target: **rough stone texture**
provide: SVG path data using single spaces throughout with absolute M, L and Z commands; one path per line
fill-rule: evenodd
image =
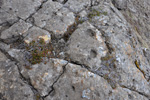
M 127 8 L 127 0 L 112 0 L 112 2 L 117 9 L 119 10 L 123 10 Z
M 0 53 L 0 61 L 6 61 L 7 59 L 7 58 L 1 51 Z
M 101 77 L 93 73 L 92 73 L 84 68 L 81 68 L 81 66 L 70 64 L 69 63 L 66 67 L 66 71 L 63 75 L 54 86 L 55 91 L 48 96 L 45 100 L 59 100 L 57 99 L 66 100 L 99 100 L 102 98 L 105 100 L 123 100 L 127 99 L 128 100 L 132 98 L 132 100 L 136 100 L 137 98 L 141 100 L 148 100 L 148 99 L 142 96 L 135 92 L 133 92 L 127 89 L 123 89 L 119 87 L 113 91 L 110 85 L 108 84 L 106 80 L 105 80 Z
M 131 24 L 132 28 L 132 29 L 136 31 L 136 35 L 138 39 L 138 40 L 143 48 L 145 48 L 149 49 L 150 47 L 149 48 L 150 42 L 149 43 L 150 33 L 150 25 L 149 27 L 150 19 L 149 21 L 150 17 L 149 19 L 150 14 L 149 9 L 150 11 L 150 5 L 149 7 L 150 2 L 149 0 L 145 0 L 142 2 L 139 0 L 135 0 L 133 1 L 129 0 L 128 3 L 128 7 L 127 7 L 128 9 L 124 11 L 122 11 L 122 12 L 125 17 L 125 18 L 128 22 L 129 23 Z
M 150 94 L 150 39 L 150 1 L 148 0 L 25 0 L 0 0 L 0 100 L 150 100 Z M 32 44 L 28 50 L 26 45 L 33 40 L 37 40 L 38 38 L 42 38 L 45 40 L 49 40 L 48 43 L 49 51 L 37 52 Z M 39 57 L 43 57 L 41 62 L 34 64 L 30 62 L 30 58 L 38 61 Z M 52 56 L 48 57 L 41 56 L 47 52 L 52 54 Z M 43 48 L 38 47 L 41 51 L 47 47 Z M 37 46 L 42 46 L 42 43 L 36 42 L 41 44 Z
M 89 5 L 90 7 L 91 1 L 92 0 L 68 0 L 65 4 L 65 6 L 69 7 L 73 12 L 79 12 L 88 7 Z
M 1 39 L 13 38 L 13 37 L 21 35 L 26 35 L 24 34 L 27 30 L 28 32 L 28 30 L 32 25 L 28 23 L 24 22 L 26 21 L 20 20 L 18 20 L 20 21 L 16 23 L 12 25 L 12 26 L 1 33 Z
M 67 9 L 68 8 L 63 8 L 63 5 L 57 2 L 54 2 L 50 0 L 44 4 L 43 7 L 44 8 L 42 8 L 36 13 L 33 16 L 35 23 L 35 25 L 40 26 L 38 27 L 44 28 L 48 30 L 53 32 L 53 33 L 58 35 L 62 35 L 66 32 L 68 27 L 74 23 L 75 19 L 74 14 Z
M 24 65 L 21 69 L 21 72 L 25 78 L 30 79 L 31 83 L 32 84 L 34 88 L 36 88 L 41 95 L 42 96 L 44 96 L 48 94 L 52 89 L 52 87 L 51 87 L 53 84 L 59 77 L 63 72 L 63 65 L 64 67 L 67 63 L 67 61 L 56 59 L 52 59 L 52 60 L 50 59 L 46 64 L 42 63 L 31 66 L 30 70 L 29 68 L 28 70 Z
M 90 72 L 84 68 L 81 68 L 81 66 L 75 65 L 69 63 L 66 67 L 66 71 L 65 72 L 62 76 L 54 86 L 55 92 L 53 93 L 48 97 L 47 96 L 46 100 L 52 99 L 53 100 L 63 99 L 61 100 L 84 100 L 88 99 L 93 100 L 97 100 L 101 98 L 104 98 L 102 99 L 107 100 L 109 97 L 109 92 L 111 92 L 111 88 L 107 81 L 95 74 Z M 64 90 L 65 88 L 65 92 Z M 105 96 L 106 95 L 108 96 Z
M 103 39 L 102 38 L 100 31 L 99 31 L 93 26 L 88 22 L 86 22 L 78 26 L 78 28 L 71 36 L 69 41 L 68 42 L 69 45 L 68 46 L 66 52 L 71 60 L 75 62 L 89 66 L 92 70 L 96 70 L 98 69 L 100 64 L 101 64 L 101 62 L 100 58 L 105 56 L 107 51 L 107 49 Z
M 17 67 L 14 62 L 12 62 L 8 60 L 7 61 L 3 62 L 5 61 L 2 62 L 1 60 L 0 65 L 0 99 L 3 100 L 34 100 L 34 95 L 30 87 L 26 84 L 20 79 L 20 75 L 19 75 Z
M 28 18 L 31 14 L 35 12 L 38 6 L 39 8 L 40 4 L 41 6 L 42 0 L 35 0 L 37 1 L 29 0 L 25 0 L 27 1 L 21 0 L 2 0 L 1 8 L 0 10 L 4 12 L 3 14 L 0 14 L 1 15 L 3 19 L 0 19 L 1 20 L 5 19 L 7 21 L 11 20 L 10 19 L 14 19 L 14 16 L 19 17 L 23 19 L 24 19 Z M 5 17 L 6 15 L 6 18 Z M 9 17 L 10 15 L 10 18 Z
M 109 98 L 109 100 L 138 100 L 136 99 L 144 100 L 148 100 L 146 97 L 142 96 L 135 92 L 128 89 L 123 89 L 119 87 L 116 89 L 111 91 L 113 92 L 109 95 L 111 95 Z
M 34 40 L 36 41 L 37 40 L 41 37 L 39 36 L 47 36 L 49 39 L 50 42 L 51 38 L 51 34 L 47 31 L 37 27 L 34 26 L 28 30 L 25 34 L 26 34 L 26 38 L 25 36 L 24 40 L 30 42 Z
M 115 67 L 116 72 L 115 73 L 111 73 L 115 70 L 110 71 L 109 75 L 114 75 L 115 79 L 111 77 L 110 78 L 110 79 L 115 80 L 122 86 L 125 86 L 143 93 L 148 96 L 149 96 L 150 89 L 149 88 L 149 83 L 147 78 L 149 77 L 149 73 L 146 71 L 149 71 L 149 65 L 146 59 L 144 59 L 144 55 L 140 52 L 139 52 L 141 48 L 142 51 L 142 49 L 136 40 L 136 37 L 133 35 L 137 33 L 132 32 L 133 36 L 130 37 L 129 32 L 130 28 L 127 24 L 126 21 L 122 22 L 121 21 L 124 17 L 122 16 L 120 12 L 112 12 L 109 8 L 109 6 L 104 6 L 105 9 L 103 10 L 107 10 L 108 14 L 105 18 L 105 16 L 99 16 L 104 18 L 103 19 L 102 21 L 100 20 L 101 18 L 96 18 L 96 17 L 92 19 L 92 24 L 96 27 L 103 32 L 103 35 L 107 41 L 107 47 L 109 48 L 110 52 L 110 54 L 114 55 L 115 63 L 116 69 Z M 116 8 L 112 7 L 112 9 L 117 10 Z M 134 44 L 135 41 L 138 44 Z M 110 60 L 108 59 L 107 59 L 108 61 Z M 99 7 L 95 8 L 96 9 Z M 131 76 L 133 77 L 128 77 Z M 142 63 L 141 61 L 142 59 Z

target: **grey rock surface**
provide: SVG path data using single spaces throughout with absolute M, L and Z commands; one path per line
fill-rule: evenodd
M 101 60 L 100 59 L 106 55 L 107 51 L 107 49 L 101 34 L 100 31 L 99 31 L 93 26 L 88 22 L 86 22 L 78 26 L 78 29 L 76 30 L 75 31 L 71 36 L 69 41 L 68 42 L 68 46 L 66 52 L 71 60 L 75 62 L 77 62 L 81 64 L 83 64 L 90 67 L 92 70 L 96 70 L 98 69 L 100 64 L 101 64 Z
M 21 68 L 21 72 L 25 78 L 30 79 L 31 83 L 32 84 L 34 88 L 36 88 L 41 95 L 42 96 L 48 95 L 50 91 L 52 91 L 53 88 L 51 87 L 56 80 L 57 82 L 57 80 L 61 74 L 62 74 L 64 69 L 63 68 L 67 63 L 67 61 L 57 59 L 53 59 L 51 60 L 50 58 L 46 64 L 42 63 L 31 66 L 31 69 L 30 70 L 25 67 L 25 66 Z
M 6 61 L 7 59 L 8 58 L 4 55 L 6 54 L 3 54 L 1 51 L 0 54 L 0 58 L 1 56 L 0 61 Z
M 75 22 L 75 17 L 73 13 L 74 12 L 71 12 L 66 8 L 63 7 L 63 5 L 57 2 L 52 2 L 54 1 L 50 0 L 49 1 L 45 3 L 41 9 L 33 15 L 34 20 L 34 24 L 40 27 L 53 32 L 54 34 L 63 35 L 67 30 L 67 28 Z
M 128 100 L 132 98 L 132 100 L 136 100 L 137 98 L 141 100 L 149 100 L 143 96 L 139 95 L 138 94 L 138 93 L 130 91 L 131 90 L 120 88 L 119 86 L 117 89 L 113 90 L 109 84 L 108 84 L 106 80 L 93 73 L 92 73 L 84 68 L 83 68 L 80 66 L 72 64 L 68 64 L 66 67 L 66 71 L 63 75 L 54 86 L 55 92 L 53 93 L 44 100 L 51 100 L 49 99 L 56 100 L 60 99 L 63 100 L 99 100 L 102 98 L 105 100 L 123 100 L 127 99 Z
M 117 9 L 119 10 L 123 10 L 127 8 L 127 0 L 112 0 L 112 2 Z
M 68 0 L 65 4 L 66 7 L 70 7 L 68 8 L 70 9 L 74 12 L 79 12 L 88 7 L 89 5 L 90 7 L 91 1 L 92 0 Z
M 0 0 L 0 100 L 150 100 L 150 41 L 150 0 L 72 0 Z
M 44 38 L 44 36 L 50 39 L 46 39 L 50 41 L 51 39 L 51 34 L 47 31 L 37 27 L 33 26 L 33 27 L 29 29 L 29 30 L 24 33 L 24 35 L 25 35 L 27 36 L 23 39 L 26 41 L 30 42 L 34 40 L 39 40 L 37 39 L 43 36 Z
M 13 37 L 21 35 L 26 35 L 24 34 L 27 30 L 28 32 L 28 30 L 32 25 L 28 23 L 24 22 L 26 21 L 20 20 L 18 20 L 20 21 L 14 24 L 9 28 L 2 32 L 1 33 L 1 39 L 13 38 Z
M 82 67 L 77 65 L 71 64 L 70 63 L 66 66 L 66 70 L 65 72 L 62 76 L 54 86 L 55 92 L 51 95 L 46 98 L 46 100 L 52 99 L 53 100 L 61 99 L 64 100 L 87 100 L 85 99 L 97 100 L 101 98 L 105 99 L 107 100 L 109 97 L 109 92 L 111 92 L 111 88 L 107 81 L 97 75 L 93 73 L 84 68 L 80 68 Z
M 0 64 L 0 99 L 3 100 L 21 100 L 19 99 L 24 100 L 34 100 L 33 97 L 34 99 L 34 95 L 30 87 L 21 79 L 16 65 L 15 66 L 15 62 L 12 62 L 8 60 L 6 61 L 1 61 Z
M 15 18 L 13 16 L 19 17 L 23 19 L 26 19 L 27 18 L 36 11 L 37 8 L 41 5 L 42 1 L 43 0 L 38 0 L 34 1 L 30 0 L 23 1 L 25 0 L 2 0 L 1 8 L 1 12 L 2 11 L 5 13 L 0 15 L 2 16 L 6 16 L 6 19 L 9 19 L 7 20 L 8 22 L 10 18 L 9 17 L 9 16 L 12 17 L 11 19 Z

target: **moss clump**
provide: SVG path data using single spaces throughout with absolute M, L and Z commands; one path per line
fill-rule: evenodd
M 31 57 L 31 58 L 27 60 L 32 64 L 36 64 L 39 63 L 43 61 L 43 57 L 48 57 L 48 58 L 52 57 L 53 53 L 52 54 L 53 49 L 51 45 L 51 43 L 50 43 L 45 44 L 47 43 L 43 40 L 45 39 L 40 38 L 39 40 L 35 41 L 34 40 L 30 42 L 30 43 L 25 45 L 26 47 L 26 49 L 29 53 L 30 51 Z
M 109 13 L 105 12 L 100 13 L 106 16 L 106 15 Z
M 92 9 L 90 13 L 88 14 L 88 18 L 92 19 L 94 16 L 100 16 L 100 12 L 95 9 Z
M 107 80 L 107 81 L 114 90 L 117 86 L 117 83 L 110 78 L 108 74 L 106 74 L 102 77 L 106 80 Z
M 45 45 L 46 44 L 44 40 L 45 39 L 40 38 L 39 42 L 41 45 Z
M 98 10 L 94 9 L 92 9 L 88 15 L 89 20 L 90 20 L 94 17 L 96 16 L 105 15 L 105 16 L 109 13 L 105 12 L 99 12 Z
M 40 98 L 40 95 L 36 94 L 38 95 L 35 95 L 36 100 L 40 100 L 41 96 Z

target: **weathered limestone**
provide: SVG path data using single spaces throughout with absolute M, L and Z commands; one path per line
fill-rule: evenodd
M 67 63 L 67 61 L 56 59 L 49 59 L 49 60 L 45 65 L 44 63 L 36 64 L 34 65 L 29 68 L 25 67 L 27 66 L 22 66 L 21 71 L 22 74 L 25 78 L 30 79 L 31 83 L 32 84 L 34 88 L 36 88 L 41 95 L 41 96 L 45 96 L 46 95 L 52 90 L 52 86 L 55 81 L 57 81 L 57 80 L 63 72 L 64 69 L 63 68 Z
M 110 54 L 112 54 L 116 56 L 114 57 L 116 60 L 115 62 L 116 70 L 119 75 L 120 76 L 112 80 L 114 80 L 118 81 L 118 82 L 121 86 L 125 86 L 135 90 L 143 93 L 149 97 L 150 90 L 149 85 L 149 83 L 150 82 L 146 81 L 150 79 L 145 77 L 149 77 L 149 74 L 147 74 L 147 71 L 149 71 L 149 67 L 150 65 L 148 64 L 146 59 L 144 59 L 144 55 L 138 51 L 142 49 L 136 40 L 136 39 L 134 36 L 134 31 L 132 32 L 133 36 L 130 36 L 129 30 L 130 26 L 128 29 L 126 22 L 122 23 L 123 22 L 119 22 L 123 19 L 119 16 L 122 16 L 121 13 L 114 13 L 105 6 L 105 8 L 108 12 L 108 13 L 107 17 L 99 16 L 102 18 L 93 17 L 92 22 L 92 24 L 100 30 L 103 31 L 104 36 L 108 43 L 109 43 L 107 47 L 109 48 Z M 139 60 L 140 62 L 142 59 L 142 63 L 139 64 Z M 100 19 L 102 19 L 103 18 L 102 22 Z M 105 24 L 101 24 L 104 23 L 105 21 Z M 96 9 L 99 7 L 95 8 Z M 135 43 L 136 41 L 136 44 L 133 43 Z M 134 38 L 134 42 L 133 41 Z M 109 8 L 109 5 L 108 7 Z M 119 14 L 121 15 L 118 15 Z M 107 18 L 108 17 L 110 18 Z M 137 55 L 139 56 L 136 56 Z M 110 65 L 109 66 L 110 68 Z M 132 77 L 129 77 L 130 76 Z
M 40 38 L 43 38 L 46 42 L 50 42 L 51 40 L 51 34 L 47 31 L 37 27 L 34 26 L 28 30 L 25 34 L 26 34 L 26 36 L 24 40 L 27 44 L 28 43 L 34 40 L 36 41 Z M 45 40 L 44 38 L 45 36 Z
M 125 10 L 127 7 L 127 0 L 112 0 L 112 2 L 117 9 L 121 10 Z
M 24 100 L 34 100 L 34 95 L 29 85 L 25 84 L 21 79 L 16 65 L 15 66 L 14 62 L 12 62 L 8 60 L 7 61 L 3 62 L 5 61 L 1 61 L 0 64 L 0 99 L 3 100 L 21 100 L 19 99 Z
M 69 46 L 68 44 L 67 50 L 66 52 L 71 60 L 75 62 L 80 62 L 78 63 L 86 65 L 89 66 L 92 70 L 96 70 L 98 69 L 100 64 L 101 64 L 101 62 L 100 58 L 106 55 L 107 51 L 105 43 L 104 45 L 104 40 L 102 38 L 100 31 L 99 31 L 88 22 L 84 22 L 86 23 L 81 24 L 77 30 L 72 34 L 69 41 L 68 42 Z
M 70 9 L 74 12 L 79 12 L 88 7 L 89 5 L 90 7 L 91 1 L 92 0 L 68 0 L 65 5 L 66 6 L 70 8 L 68 9 Z
M 0 61 L 6 61 L 7 59 L 7 58 L 1 51 L 0 53 Z
M 44 4 L 43 7 L 44 8 L 42 8 L 36 13 L 34 14 L 36 15 L 33 15 L 35 25 L 40 26 L 38 27 L 45 28 L 47 30 L 51 31 L 55 34 L 57 35 L 61 35 L 62 36 L 67 30 L 67 28 L 75 22 L 75 18 L 74 14 L 67 9 L 68 8 L 63 8 L 63 5 L 57 2 L 54 2 L 50 0 Z
M 101 77 L 95 74 L 90 72 L 84 68 L 81 68 L 81 66 L 74 65 L 72 64 L 68 64 L 66 67 L 66 71 L 58 81 L 58 82 L 54 84 L 54 91 L 44 100 L 48 100 L 50 99 L 55 100 L 59 99 L 66 100 L 99 100 L 103 98 L 105 100 L 110 100 L 110 99 L 114 100 L 118 99 L 120 100 L 129 99 L 136 100 L 137 98 L 141 100 L 148 100 L 147 98 L 133 91 L 131 91 L 127 89 L 118 87 L 117 89 L 113 90 L 109 84 L 108 84 L 106 80 L 105 80 Z
M 1 39 L 5 39 L 12 38 L 16 36 L 22 35 L 26 36 L 25 35 L 24 33 L 28 31 L 28 30 L 32 25 L 28 23 L 24 22 L 26 21 L 20 20 L 18 20 L 20 21 L 16 23 L 12 25 L 12 26 L 1 33 Z
M 150 21 L 149 17 L 150 15 L 150 0 L 73 0 L 0 0 L 0 100 L 76 100 L 150 100 L 150 41 L 149 43 Z M 43 40 L 38 39 L 43 37 Z
M 36 11 L 37 8 L 41 5 L 42 1 L 40 0 L 32 1 L 34 0 L 25 0 L 27 1 L 21 0 L 2 0 L 1 11 L 5 12 L 2 14 L 0 14 L 0 16 L 6 16 L 6 21 L 9 21 L 11 19 L 14 19 L 14 17 L 19 17 L 23 19 L 26 19 L 27 18 Z M 8 14 L 9 16 L 7 16 Z M 8 17 L 10 16 L 10 18 Z M 1 18 L 0 20 L 2 20 Z
M 69 64 L 66 66 L 66 70 L 65 72 L 62 76 L 58 81 L 58 82 L 54 84 L 54 94 L 53 92 L 45 99 L 48 100 L 50 99 L 55 100 L 59 99 L 66 100 L 99 100 L 100 98 L 104 98 L 102 99 L 107 100 L 109 97 L 109 92 L 111 92 L 111 88 L 107 81 L 95 74 L 90 72 L 84 68 L 81 68 L 81 66 L 73 65 L 74 64 Z

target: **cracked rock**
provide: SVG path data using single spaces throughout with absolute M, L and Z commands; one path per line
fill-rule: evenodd
M 63 74 L 63 66 L 67 64 L 67 61 L 56 59 L 49 59 L 49 60 L 46 64 L 44 63 L 36 64 L 31 66 L 30 69 L 28 69 L 24 66 L 21 67 L 21 72 L 22 74 L 25 78 L 30 80 L 33 87 L 39 92 L 41 96 L 44 96 L 48 94 L 52 89 L 52 87 L 51 87 L 53 84 L 61 74 L 62 72 Z
M 108 84 L 106 80 L 105 80 L 101 77 L 89 71 L 84 68 L 81 68 L 81 66 L 75 65 L 70 63 L 66 66 L 66 70 L 65 72 L 58 81 L 58 82 L 54 84 L 54 90 L 50 95 L 45 98 L 45 100 L 51 100 L 49 99 L 55 100 L 59 99 L 66 100 L 101 100 L 99 99 L 108 100 L 122 100 L 126 99 L 128 100 L 132 99 L 133 100 L 137 100 L 137 98 L 141 100 L 148 100 L 147 98 L 141 95 L 140 95 L 136 92 L 126 89 L 119 87 L 113 90 L 109 84 Z
M 136 99 L 144 100 L 148 100 L 148 98 L 142 95 L 140 95 L 136 92 L 132 91 L 131 90 L 119 87 L 116 89 L 111 91 L 113 92 L 109 94 L 111 94 L 109 98 L 111 100 L 138 100 Z
M 107 51 L 107 49 L 103 39 L 102 40 L 101 32 L 99 31 L 93 26 L 88 22 L 86 22 L 78 26 L 78 29 L 73 32 L 68 42 L 68 46 L 66 52 L 68 55 L 68 57 L 71 61 L 78 62 L 81 64 L 83 64 L 90 67 L 90 69 L 95 70 L 97 70 L 98 69 L 100 64 L 101 64 L 101 62 L 100 58 L 106 55 Z
M 150 100 L 150 33 L 150 0 L 0 0 L 0 100 Z
M 0 25 L 4 25 L 9 23 L 9 24 L 12 24 L 18 20 L 17 16 L 14 13 L 9 13 L 6 10 L 3 10 L 2 8 L 0 9 Z M 3 0 L 4 1 L 4 0 Z M 6 1 L 6 0 L 5 1 Z
M 100 6 L 102 9 L 102 7 L 106 8 L 103 10 L 107 10 L 108 14 L 107 16 L 98 16 L 102 18 L 93 17 L 91 23 L 100 30 L 101 30 L 104 37 L 107 42 L 106 42 L 108 50 L 111 51 L 110 53 L 115 55 L 116 62 L 115 64 L 116 68 L 116 72 L 119 73 L 120 78 L 118 78 L 118 82 L 119 84 L 133 89 L 134 90 L 141 92 L 149 97 L 150 92 L 149 83 L 147 80 L 146 76 L 149 77 L 149 74 L 146 74 L 149 69 L 149 65 L 144 57 L 145 56 L 138 51 L 141 49 L 142 49 L 139 43 L 134 44 L 135 41 L 136 42 L 137 42 L 135 37 L 134 36 L 134 34 L 137 34 L 134 31 L 132 32 L 133 36 L 132 38 L 130 38 L 129 33 L 129 28 L 132 28 L 125 23 L 127 22 L 123 23 L 121 22 L 122 18 L 122 14 L 120 13 L 115 13 L 108 7 L 110 6 Z M 135 59 L 139 59 L 140 62 L 142 59 L 142 63 L 140 65 L 139 62 L 135 63 Z M 101 24 L 102 22 L 104 23 L 105 21 L 105 24 Z M 102 20 L 102 21 L 100 20 L 101 18 Z M 133 40 L 133 38 L 134 39 L 134 43 Z M 99 8 L 98 6 L 97 9 Z M 104 59 L 107 60 L 109 59 Z M 112 76 L 111 78 L 113 78 Z M 110 18 L 107 18 L 108 17 Z M 136 56 L 137 55 L 139 56 Z
M 60 35 L 62 36 L 67 30 L 67 28 L 75 22 L 75 17 L 73 13 L 68 10 L 68 9 L 63 7 L 63 5 L 57 2 L 54 2 L 50 0 L 49 1 L 45 3 L 41 9 L 36 13 L 33 16 L 35 23 L 34 21 L 35 25 L 36 25 L 47 30 L 52 32 L 56 35 Z
M 70 8 L 73 12 L 77 12 L 76 13 L 81 11 L 89 6 L 90 6 L 91 2 L 91 0 L 68 0 L 65 5 L 66 6 Z
M 21 0 L 2 0 L 3 4 L 2 2 L 1 10 L 6 12 L 4 12 L 4 15 L 0 14 L 2 16 L 6 16 L 7 20 L 7 21 L 11 19 L 14 19 L 14 15 L 16 17 L 21 17 L 19 18 L 25 19 L 29 17 L 29 16 L 35 12 L 36 12 L 37 7 L 39 7 L 41 5 L 42 1 L 43 0 L 25 0 L 27 1 Z M 9 17 L 10 15 L 10 19 Z
M 99 76 L 95 74 L 90 72 L 84 68 L 81 68 L 80 66 L 72 64 L 69 63 L 66 67 L 66 71 L 65 72 L 62 76 L 58 81 L 58 82 L 54 84 L 54 92 L 52 92 L 49 96 L 45 98 L 45 100 L 49 100 L 51 99 L 56 100 L 60 99 L 65 100 L 98 100 L 104 98 L 102 99 L 107 100 L 109 97 L 109 93 L 111 90 L 111 89 L 110 85 L 107 83 L 108 82 Z
M 1 51 L 0 54 L 0 61 L 4 61 L 8 59 L 7 58 L 5 55 L 5 53 L 4 55 Z
M 10 38 L 8 39 L 13 38 L 16 36 L 23 35 L 25 36 L 24 32 L 25 34 L 26 30 L 27 32 L 28 30 L 32 25 L 28 23 L 26 23 L 26 22 L 22 20 L 18 20 L 20 21 L 16 23 L 12 25 L 12 26 L 1 33 L 1 39 L 7 39 Z
M 29 85 L 23 82 L 20 77 L 17 67 L 14 63 L 15 62 L 12 62 L 8 60 L 6 62 L 2 61 L 4 62 L 1 61 L 0 64 L 0 99 L 3 100 L 34 100 L 34 95 Z
M 46 42 L 50 42 L 51 40 L 51 34 L 49 32 L 38 27 L 33 26 L 33 27 L 28 30 L 25 34 L 26 34 L 26 38 L 25 36 L 24 41 L 27 43 L 29 43 L 34 40 L 37 41 L 38 39 L 43 37 L 43 38 Z M 46 39 L 44 39 L 45 36 Z
M 127 7 L 127 0 L 112 0 L 112 2 L 117 9 L 120 10 L 125 10 Z

